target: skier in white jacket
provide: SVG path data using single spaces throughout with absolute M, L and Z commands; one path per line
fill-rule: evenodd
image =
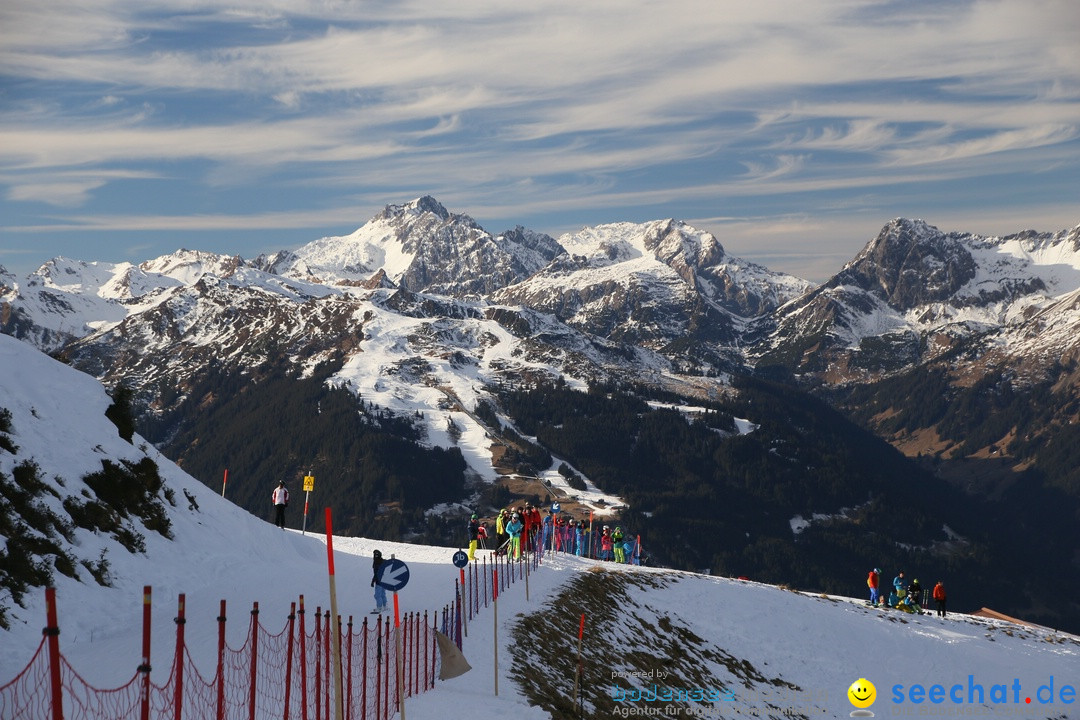
M 283 529 L 285 526 L 285 509 L 288 505 L 289 493 L 283 481 L 279 481 L 278 485 L 272 493 L 272 501 L 275 507 L 276 512 L 275 517 L 275 525 Z

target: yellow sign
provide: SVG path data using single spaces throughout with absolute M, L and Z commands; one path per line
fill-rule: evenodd
M 304 477 L 303 482 L 303 489 L 305 492 L 309 492 L 313 490 L 314 484 L 314 476 L 309 475 Z

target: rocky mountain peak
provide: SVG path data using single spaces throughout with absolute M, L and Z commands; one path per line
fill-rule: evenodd
M 427 214 L 433 215 L 441 221 L 450 221 L 451 213 L 433 197 L 426 195 L 401 205 L 388 204 L 380 214 L 376 215 L 373 219 L 392 221 L 407 218 L 413 218 Z
M 862 252 L 826 285 L 830 287 L 854 285 L 881 298 L 894 309 L 905 310 L 929 303 L 946 301 L 975 276 L 977 265 L 958 235 L 944 233 L 923 221 L 898 218 L 887 224 Z

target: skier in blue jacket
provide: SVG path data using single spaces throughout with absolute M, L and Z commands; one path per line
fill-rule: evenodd
M 510 522 L 504 527 L 510 538 L 510 544 L 508 554 L 515 559 L 520 558 L 521 554 L 521 535 L 524 528 L 524 524 L 519 513 L 515 511 L 511 516 Z

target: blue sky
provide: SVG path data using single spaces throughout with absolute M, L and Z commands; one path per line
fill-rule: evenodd
M 183 247 L 252 256 L 355 230 L 385 206 L 429 194 L 495 233 L 519 225 L 556 236 L 586 225 L 675 217 L 714 234 L 734 254 L 818 282 L 835 272 L 894 216 L 920 217 L 945 230 L 1005 234 L 1029 228 L 1052 231 L 1080 224 L 1080 5 L 1073 0 L 972 2 L 841 0 L 539 0 L 523 3 L 489 0 L 370 2 L 358 0 L 11 0 L 0 5 L 0 264 L 22 276 L 51 257 L 140 262 Z

